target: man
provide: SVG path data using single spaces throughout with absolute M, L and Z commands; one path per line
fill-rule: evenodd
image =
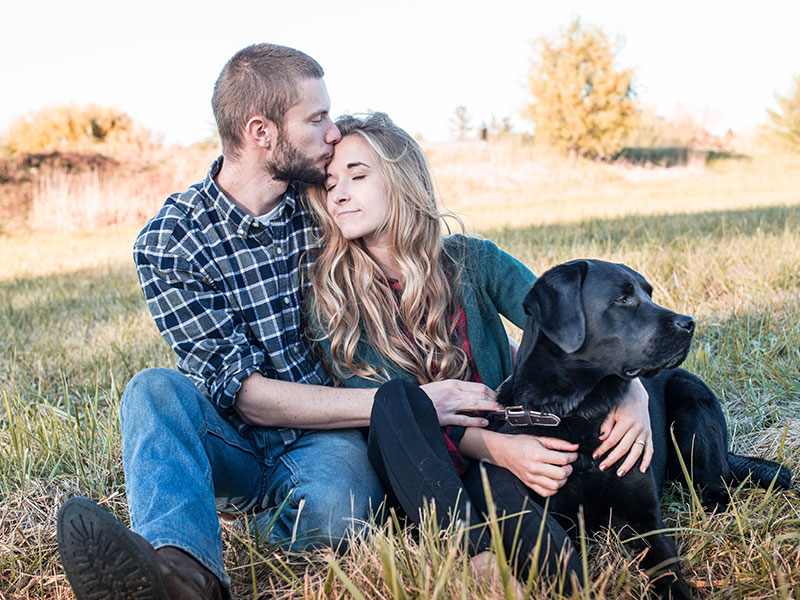
M 351 427 L 367 424 L 373 390 L 352 391 L 332 388 L 324 369 L 312 356 L 303 334 L 300 260 L 313 243 L 310 217 L 302 201 L 303 183 L 321 183 L 340 134 L 328 115 L 330 104 L 320 66 L 307 55 L 289 48 L 261 43 L 241 50 L 226 64 L 216 83 L 212 102 L 224 152 L 204 181 L 170 198 L 140 234 L 134 246 L 134 257 L 145 299 L 161 333 L 177 354 L 179 370 L 151 369 L 134 376 L 121 399 L 123 460 L 133 533 L 87 499 L 69 500 L 60 510 L 58 527 L 60 555 L 77 597 L 133 597 L 134 591 L 148 598 L 218 598 L 230 595 L 229 579 L 224 570 L 218 513 L 254 513 L 268 540 L 299 550 L 324 544 L 335 545 L 383 499 L 383 491 L 368 461 L 363 436 Z M 278 512 L 271 529 L 263 529 Z

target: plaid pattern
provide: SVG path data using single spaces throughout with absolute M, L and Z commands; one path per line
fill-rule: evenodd
M 221 410 L 230 413 L 242 381 L 256 370 L 272 379 L 323 385 L 330 383 L 321 363 L 315 359 L 304 335 L 305 323 L 302 317 L 304 278 L 299 270 L 303 254 L 314 246 L 314 232 L 311 215 L 304 203 L 304 188 L 296 181 L 289 185 L 279 214 L 266 226 L 236 207 L 217 186 L 213 179 L 222 165 L 221 156 L 212 165 L 204 181 L 190 187 L 186 192 L 170 196 L 160 211 L 146 226 L 136 240 L 133 252 L 139 279 L 148 307 L 161 334 L 177 354 L 179 367 Z

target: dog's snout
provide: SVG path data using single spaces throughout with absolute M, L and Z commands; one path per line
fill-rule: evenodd
M 689 335 L 693 334 L 695 327 L 695 321 L 692 317 L 684 315 L 678 315 L 675 320 L 675 324 L 677 328 L 689 334 Z

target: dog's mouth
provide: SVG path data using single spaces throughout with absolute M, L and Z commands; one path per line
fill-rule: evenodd
M 633 379 L 639 376 L 644 370 L 643 368 L 627 368 L 623 370 L 623 376 L 629 379 Z
M 629 379 L 633 379 L 637 377 L 651 378 L 663 370 L 675 368 L 683 362 L 688 354 L 688 348 L 676 353 L 659 366 L 651 367 L 626 367 L 622 369 L 622 377 Z

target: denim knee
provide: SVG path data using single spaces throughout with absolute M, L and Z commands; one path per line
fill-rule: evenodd
M 354 532 L 360 531 L 372 518 L 372 513 L 376 511 L 383 499 L 384 491 L 374 472 L 370 471 L 357 474 L 353 472 L 345 473 L 340 472 L 336 485 L 325 487 L 308 482 L 303 483 L 293 489 L 290 501 L 298 511 L 297 520 L 297 531 L 316 532 L 319 537 L 334 540 L 342 539 Z
M 148 422 L 162 419 L 173 413 L 180 413 L 191 421 L 198 429 L 201 425 L 204 406 L 208 401 L 188 377 L 176 370 L 164 368 L 149 368 L 138 373 L 130 380 L 123 393 L 120 405 L 120 417 L 124 428 L 126 419 L 137 423 L 137 430 L 141 421 Z
M 363 436 L 354 429 L 307 433 L 300 437 L 298 448 L 292 449 L 283 456 L 272 475 L 270 501 L 278 506 L 285 501 L 269 535 L 271 541 L 283 543 L 294 550 L 301 550 L 323 546 L 342 546 L 353 532 L 361 530 L 383 501 L 384 491 L 368 460 Z M 259 520 L 262 524 L 273 516 L 264 515 Z

